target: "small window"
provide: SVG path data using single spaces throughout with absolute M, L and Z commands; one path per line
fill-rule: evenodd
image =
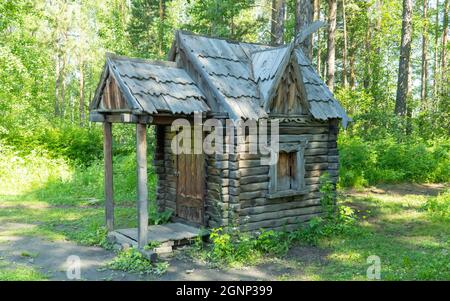
M 297 153 L 295 152 L 285 153 L 287 152 L 280 152 L 278 161 L 277 166 L 277 190 L 280 191 L 296 189 L 296 176 L 295 172 L 296 170 L 296 157 Z
M 304 156 L 304 152 L 307 142 L 306 140 L 287 143 L 282 143 L 279 145 L 278 162 L 270 167 L 270 181 L 269 198 L 273 198 L 298 195 L 306 193 L 305 187 L 304 174 L 305 176 Z

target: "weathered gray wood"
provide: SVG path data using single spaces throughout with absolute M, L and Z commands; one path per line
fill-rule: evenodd
M 239 172 L 241 177 L 259 175 L 267 175 L 269 171 L 269 166 L 262 166 L 260 167 L 256 167 L 240 169 Z
M 255 191 L 264 190 L 268 189 L 268 183 L 266 182 L 261 182 L 259 183 L 253 183 L 242 185 L 240 186 L 241 192 L 250 192 Z
M 270 212 L 287 210 L 306 207 L 315 206 L 320 205 L 320 199 L 308 199 L 310 200 L 305 200 L 288 202 L 284 202 L 280 203 L 257 206 L 245 207 L 241 208 L 240 215 L 249 215 L 260 214 Z
M 249 223 L 275 219 L 279 219 L 292 216 L 301 216 L 301 215 L 317 213 L 322 212 L 322 207 L 320 206 L 310 206 L 312 207 L 294 208 L 296 209 L 281 210 L 269 212 L 265 212 L 260 214 L 256 214 L 248 215 L 246 219 Z
M 147 148 L 146 133 L 147 129 L 145 124 L 136 124 L 136 137 L 137 169 L 137 186 L 138 199 L 137 203 L 138 213 L 138 245 L 141 249 L 145 247 L 148 243 L 148 199 L 147 176 Z
M 303 147 L 301 147 L 297 153 L 296 160 L 296 175 L 297 179 L 296 184 L 297 184 L 295 188 L 300 191 L 305 191 L 305 180 L 304 182 L 305 174 L 305 164 L 304 153 L 305 147 L 303 143 Z
M 269 176 L 267 175 L 258 175 L 254 176 L 251 176 L 241 177 L 240 181 L 240 185 L 242 186 L 248 184 L 261 183 L 270 181 L 269 180 Z
M 249 231 L 258 230 L 262 228 L 266 229 L 270 229 L 280 227 L 282 228 L 285 225 L 289 225 L 293 224 L 296 225 L 304 222 L 309 220 L 314 217 L 317 216 L 317 212 L 313 214 L 309 214 L 298 216 L 281 218 L 256 222 L 248 223 L 244 223 L 239 227 L 243 231 Z
M 268 198 L 271 199 L 276 198 L 287 197 L 300 196 L 305 194 L 309 191 L 307 189 L 303 189 L 299 190 L 295 189 L 290 189 L 288 190 L 283 190 L 274 192 L 267 195 Z
M 105 211 L 106 227 L 109 232 L 113 231 L 114 227 L 114 211 L 113 188 L 113 177 L 112 154 L 112 125 L 108 122 L 103 122 L 104 132 L 104 179 L 105 201 Z

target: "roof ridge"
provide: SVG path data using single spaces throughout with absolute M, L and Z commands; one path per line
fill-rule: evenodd
M 115 53 L 106 52 L 106 55 L 107 59 L 118 60 L 124 60 L 132 62 L 141 63 L 145 63 L 163 67 L 170 67 L 179 69 L 183 69 L 178 66 L 177 66 L 176 62 L 168 61 L 154 60 L 142 58 L 130 57 L 121 55 L 113 54 Z

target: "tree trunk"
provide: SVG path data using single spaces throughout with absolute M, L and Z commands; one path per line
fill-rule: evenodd
M 60 94 L 60 80 L 61 82 L 60 64 L 61 56 L 60 58 L 59 53 L 56 58 L 55 68 L 56 72 L 55 73 L 56 77 L 55 86 L 55 97 L 54 110 L 54 114 L 55 116 L 59 116 L 60 114 L 60 108 L 59 103 L 60 105 L 60 98 L 59 100 Z
M 321 30 L 317 31 L 317 71 L 320 75 L 321 65 L 321 47 L 320 40 L 321 36 L 320 31 Z M 314 0 L 314 10 L 313 19 L 314 21 L 318 21 L 320 18 L 320 0 Z
M 445 0 L 444 4 L 444 8 L 443 31 L 442 35 L 441 58 L 441 84 L 440 82 L 442 96 L 443 94 L 444 96 L 448 87 L 447 84 L 448 83 L 447 76 L 448 67 L 447 62 L 447 47 L 448 35 L 449 15 L 448 17 L 449 11 L 449 0 Z
M 349 85 L 352 90 L 353 90 L 356 88 L 356 84 L 355 65 L 355 57 L 353 47 L 350 49 L 352 49 L 349 53 L 349 70 L 350 68 L 349 77 Z
M 313 17 L 313 9 L 312 0 L 296 0 L 296 7 L 295 18 L 296 16 L 295 33 L 296 35 L 307 26 L 312 23 Z M 300 46 L 306 56 L 312 61 L 312 35 L 305 39 L 303 43 Z
M 61 117 L 63 118 L 65 114 L 65 91 L 66 87 L 65 80 L 65 69 L 67 58 L 66 53 L 64 53 L 63 58 L 63 63 L 62 67 L 60 71 L 61 75 L 61 82 L 60 80 L 61 91 L 60 116 Z
M 327 85 L 332 92 L 334 89 L 335 65 L 335 38 L 336 24 L 336 20 L 337 0 L 328 0 L 329 7 L 328 18 L 328 22 L 329 22 L 328 26 L 327 49 Z
M 425 23 L 424 24 L 422 36 L 422 51 L 421 74 L 421 94 L 422 108 L 423 110 L 426 106 L 427 89 L 428 71 L 427 72 L 428 64 L 427 48 L 428 46 L 428 32 L 427 34 L 428 27 L 427 12 L 428 4 L 427 0 L 424 0 L 423 5 L 423 18 Z
M 165 10 L 165 1 L 163 0 L 159 0 L 159 17 L 160 21 L 159 28 L 159 53 L 161 57 L 164 55 L 164 30 Z
M 348 49 L 347 32 L 346 15 L 346 11 L 345 0 L 342 0 L 343 23 L 343 29 L 344 45 L 342 61 L 343 67 L 343 76 L 344 87 L 346 88 L 348 85 L 347 66 L 347 53 Z
M 439 72 L 438 68 L 439 64 L 438 60 L 439 46 L 439 0 L 436 0 L 436 8 L 435 25 L 435 29 L 434 50 L 434 57 L 433 74 L 434 78 L 433 79 L 433 95 L 435 99 L 437 96 L 438 86 Z
M 372 47 L 371 43 L 372 37 L 372 26 L 371 17 L 373 13 L 372 7 L 370 4 L 367 8 L 367 29 L 365 35 L 364 47 L 365 47 L 364 69 L 363 80 L 363 86 L 366 91 L 369 87 L 370 83 L 371 70 L 370 66 L 371 60 L 371 53 Z
M 406 114 L 407 104 L 407 99 L 411 96 L 410 65 L 411 48 L 412 30 L 412 0 L 403 0 L 402 26 L 401 37 L 401 43 L 399 65 L 398 76 L 397 91 L 395 109 L 395 113 L 402 116 Z
M 284 23 L 285 19 L 285 12 L 286 4 L 285 0 L 272 0 L 272 9 L 271 32 L 271 41 L 272 45 L 279 45 L 283 44 Z
M 84 127 L 85 123 L 85 106 L 84 87 L 84 63 L 85 62 L 81 61 L 80 66 L 79 73 L 80 71 L 80 77 L 79 94 L 80 98 L 79 99 L 79 106 L 80 122 L 80 126 L 83 127 Z

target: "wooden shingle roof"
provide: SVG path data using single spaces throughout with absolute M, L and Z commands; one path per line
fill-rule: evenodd
M 131 109 L 151 114 L 161 113 L 182 114 L 190 114 L 194 112 L 205 112 L 210 110 L 208 106 L 205 102 L 206 98 L 185 70 L 177 67 L 175 63 L 171 62 L 161 62 L 135 59 L 108 54 L 106 67 L 116 81 L 118 86 L 128 103 Z
M 261 107 L 259 101 L 258 87 L 256 82 L 253 77 L 249 63 L 249 49 L 242 47 L 241 43 L 232 43 L 222 39 L 215 39 L 202 36 L 180 33 L 179 38 L 180 46 L 196 60 L 201 67 L 207 74 L 211 83 L 218 92 L 224 103 L 222 104 L 226 111 L 230 114 L 232 119 L 244 118 L 257 119 L 268 116 Z
M 349 119 L 344 110 L 315 70 L 308 58 L 292 43 L 280 47 L 231 41 L 178 31 L 169 58 L 178 62 L 158 62 L 108 55 L 105 72 L 111 73 L 129 106 L 134 112 L 153 114 L 164 112 L 174 114 L 191 114 L 195 112 L 203 112 L 214 111 L 220 113 L 227 113 L 232 120 L 269 118 L 268 104 L 272 99 L 282 74 L 288 65 L 294 64 L 297 76 L 303 84 L 304 97 L 310 114 L 318 120 L 341 119 L 345 127 Z M 101 98 L 101 94 L 104 84 L 100 83 L 91 109 L 95 109 Z M 184 59 L 176 58 L 182 52 Z
M 270 101 L 270 92 L 276 88 L 276 77 L 286 66 L 293 54 L 298 63 L 300 72 L 305 86 L 306 97 L 310 107 L 310 112 L 313 117 L 321 120 L 341 118 L 345 127 L 349 119 L 344 110 L 315 70 L 310 62 L 300 49 L 295 48 L 292 43 L 281 47 L 273 47 L 266 45 L 253 44 L 229 41 L 223 39 L 206 37 L 178 31 L 179 46 L 198 62 L 203 70 L 207 73 L 211 82 L 218 91 L 226 104 L 225 109 L 233 118 L 256 119 L 268 117 L 264 107 L 266 102 Z

